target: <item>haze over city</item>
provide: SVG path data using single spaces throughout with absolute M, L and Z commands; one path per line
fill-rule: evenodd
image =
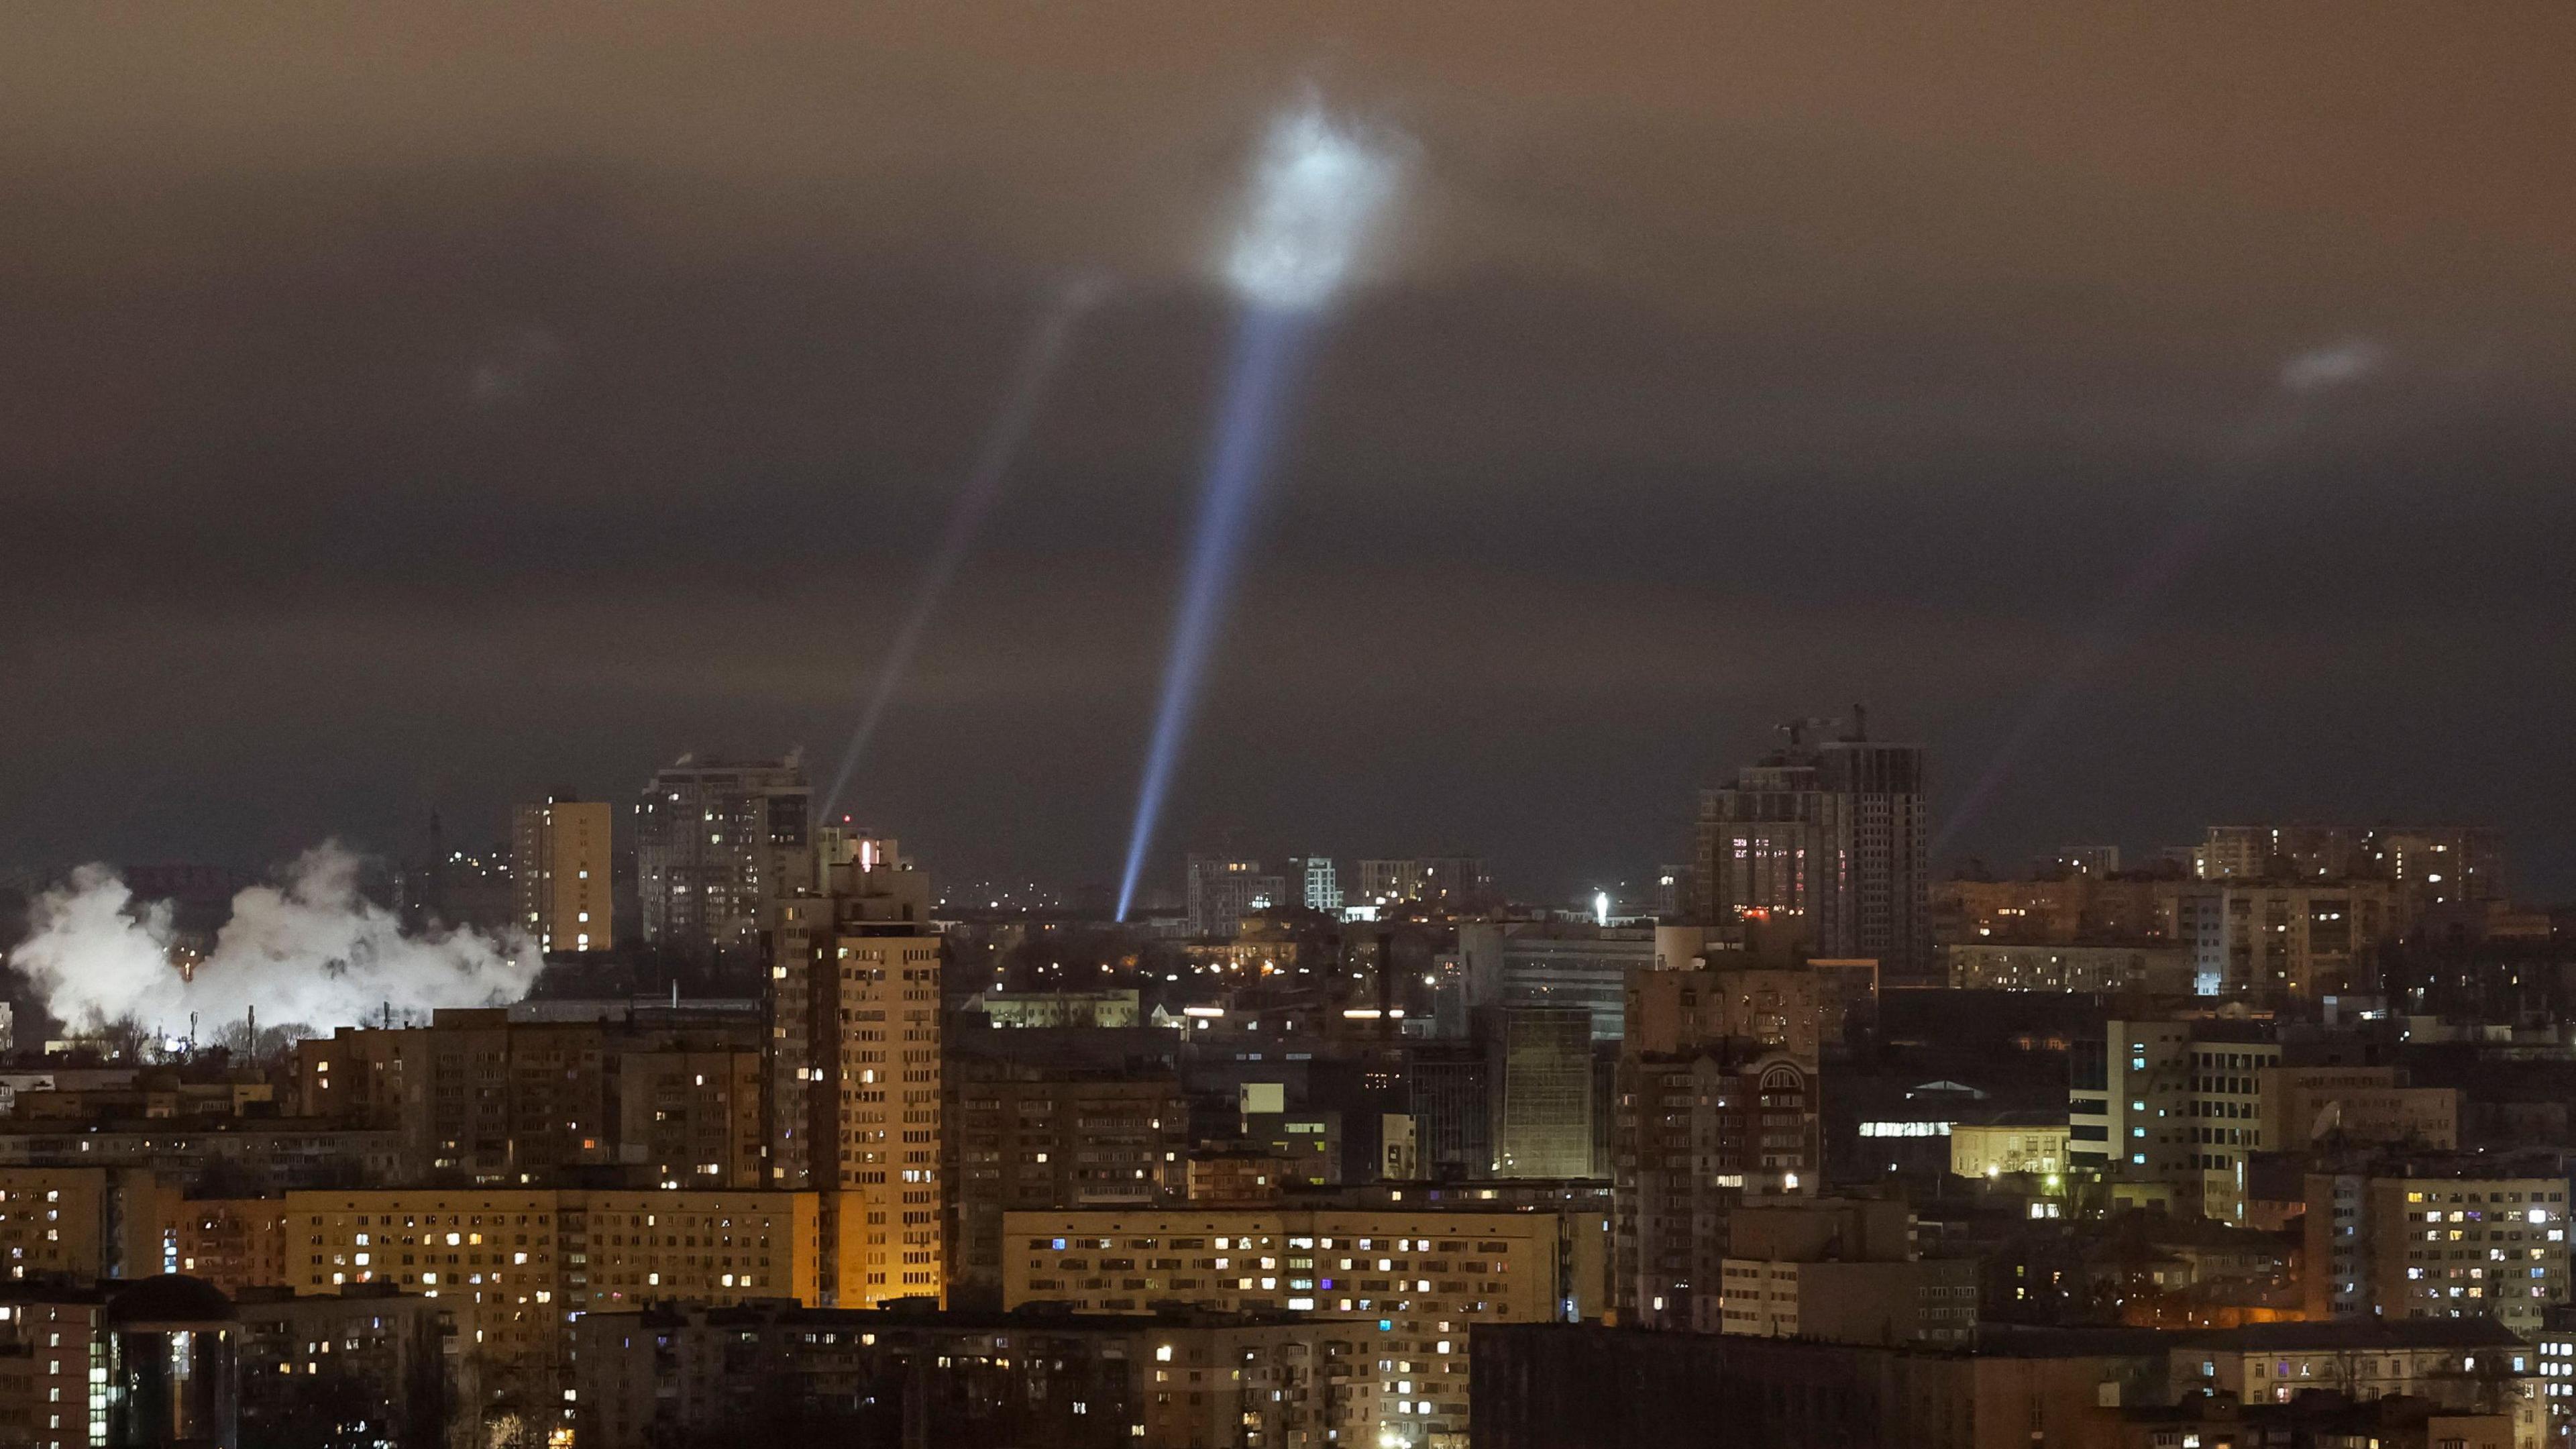
M 31 225 L 10 246 L 6 541 L 18 710 L 0 779 L 15 864 L 201 857 L 264 869 L 334 834 L 386 855 L 418 849 L 427 811 L 488 822 L 530 789 L 620 790 L 681 750 L 837 752 L 1036 319 L 1072 271 L 1116 287 L 1079 329 L 854 797 L 967 874 L 1115 882 L 1227 324 L 1220 259 L 1261 128 L 1308 93 L 1410 142 L 1405 196 L 1304 377 L 1157 860 L 1236 825 L 1298 848 L 1418 850 L 1471 841 L 1535 890 L 1646 867 L 1687 828 L 1690 793 L 1792 716 L 1857 699 L 1934 752 L 1937 807 L 1964 795 L 2162 537 L 2204 512 L 2206 532 L 1944 850 L 2012 862 L 2068 837 L 2179 844 L 2206 818 L 2469 815 L 2507 828 L 2532 883 L 2566 893 L 2576 860 L 2548 828 L 2576 799 L 2551 723 L 2571 708 L 2555 578 L 2571 524 L 2568 108 L 2546 10 L 2488 29 L 2411 7 L 2275 5 L 2094 20 L 2012 4 L 1886 23 L 1873 8 L 1611 17 L 1542 5 L 1158 14 L 761 4 L 751 10 L 207 12 L 128 28 L 89 8 L 11 18 L 5 160 Z M 2244 458 L 2285 364 L 2358 338 L 2386 363 Z

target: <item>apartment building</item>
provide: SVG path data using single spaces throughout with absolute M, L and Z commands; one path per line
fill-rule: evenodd
M 1400 1208 L 1267 1206 L 1150 1212 L 1015 1212 L 1006 1215 L 1005 1306 L 1057 1302 L 1083 1313 L 1145 1313 L 1164 1302 L 1235 1312 L 1275 1312 L 1335 1324 L 1342 1355 L 1352 1363 L 1344 1442 L 1408 1449 L 1466 1449 L 1468 1428 L 1468 1336 L 1478 1324 L 1571 1320 L 1603 1311 L 1605 1224 L 1598 1214 L 1575 1210 L 1514 1212 L 1420 1211 Z
M 939 1295 L 946 1279 L 941 1171 L 941 937 L 931 919 L 928 877 L 903 860 L 893 840 L 848 838 L 821 865 L 820 888 L 772 899 L 764 941 L 769 972 L 768 1139 L 772 1185 L 821 1192 L 829 1260 L 822 1268 L 826 1304 L 861 1307 L 892 1298 Z
M 1072 1207 L 1141 1207 L 1185 1198 L 1191 1139 L 1188 1101 L 1169 1067 L 1110 1069 L 1053 1067 L 1001 1059 L 961 1056 L 949 1062 L 942 1145 L 949 1223 L 949 1288 L 952 1302 L 1000 1300 L 1004 1260 L 1003 1217 L 1007 1212 Z
M 2490 1318 L 2525 1339 L 2538 1339 L 2549 1309 L 2571 1302 L 2567 1164 L 2555 1153 L 2537 1153 L 2513 1160 L 2487 1155 L 2396 1155 L 2358 1160 L 2306 1177 L 2306 1308 L 2311 1317 L 2401 1319 Z

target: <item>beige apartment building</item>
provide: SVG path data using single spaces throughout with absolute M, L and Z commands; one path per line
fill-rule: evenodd
M 817 1195 L 797 1192 L 559 1191 L 422 1188 L 288 1193 L 282 1213 L 287 1286 L 302 1294 L 332 1294 L 344 1283 L 388 1283 L 440 1302 L 455 1320 L 458 1353 L 474 1357 L 477 1380 L 520 1411 L 550 1423 L 559 1417 L 568 1326 L 578 1314 L 671 1299 L 722 1305 L 766 1298 L 817 1302 L 822 1249 Z
M 2538 1338 L 2546 1309 L 2571 1301 L 2567 1175 L 2553 1154 L 2526 1161 L 2502 1161 L 2488 1157 L 2389 1158 L 2343 1171 L 2310 1173 L 2307 1179 L 2306 1304 L 2310 1318 L 2490 1318 L 2527 1339 Z
M 514 920 L 546 952 L 605 951 L 614 943 L 611 922 L 612 807 L 605 801 L 586 802 L 550 797 L 546 802 L 517 805 L 513 818 L 512 861 L 516 910 Z
M 772 1008 L 769 1081 L 772 1185 L 822 1194 L 825 1304 L 858 1308 L 899 1297 L 938 1297 L 946 1284 L 942 1184 L 941 937 L 929 917 L 928 877 L 900 861 L 893 841 L 848 839 L 827 846 L 822 891 L 775 897 L 768 906 Z
M 1341 1417 L 1344 1442 L 1390 1449 L 1464 1449 L 1468 1442 L 1469 1332 L 1475 1324 L 1569 1320 L 1600 1315 L 1606 1291 L 1606 1223 L 1599 1215 L 1576 1212 L 1482 1213 L 1363 1208 L 1263 1208 L 1155 1211 L 1012 1212 L 1005 1215 L 1004 1307 L 1051 1301 L 1093 1313 L 1149 1313 L 1157 1303 L 1181 1303 L 1232 1311 L 1274 1311 L 1343 1324 L 1342 1354 L 1354 1367 Z

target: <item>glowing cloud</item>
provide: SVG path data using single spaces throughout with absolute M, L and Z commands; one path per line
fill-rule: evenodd
M 1278 119 L 1271 128 L 1258 164 L 1246 215 L 1233 240 L 1225 271 L 1232 285 L 1253 305 L 1282 310 L 1306 310 L 1326 302 L 1348 274 L 1379 214 L 1394 196 L 1399 167 L 1393 152 L 1339 126 L 1313 103 Z
M 2279 375 L 2279 385 L 2293 393 L 2304 394 L 2318 392 L 2357 381 L 2379 370 L 2388 360 L 2387 348 L 2369 339 L 2350 339 L 2300 354 L 2284 364 Z

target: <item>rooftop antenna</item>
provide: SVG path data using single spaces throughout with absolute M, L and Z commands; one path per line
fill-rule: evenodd
M 1850 738 L 1854 741 L 1865 741 L 1867 737 L 1867 707 L 1856 702 L 1852 707 L 1853 732 Z

